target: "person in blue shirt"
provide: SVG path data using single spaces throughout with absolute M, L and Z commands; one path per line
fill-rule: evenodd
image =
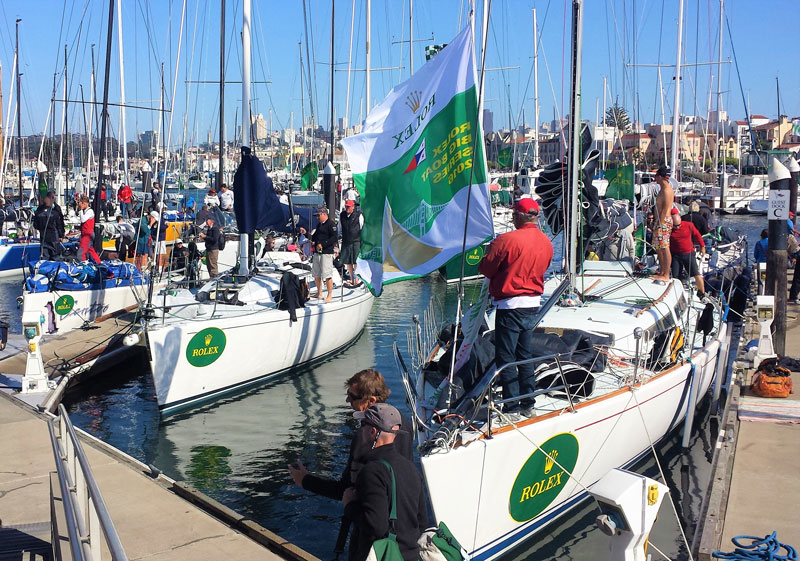
M 765 263 L 767 259 L 768 239 L 768 230 L 764 229 L 761 233 L 761 237 L 760 241 L 755 244 L 754 249 L 754 258 L 757 264 L 760 263 Z
M 189 196 L 186 201 L 184 208 L 184 213 L 188 215 L 194 216 L 195 212 L 196 201 L 193 196 Z

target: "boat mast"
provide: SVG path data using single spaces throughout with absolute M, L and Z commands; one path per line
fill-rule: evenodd
M 224 80 L 225 33 L 225 14 L 226 0 L 221 0 L 220 33 L 220 93 L 220 111 L 219 150 L 218 173 L 216 184 L 218 191 L 223 183 L 224 163 L 224 89 L 225 85 Z
M 533 10 L 533 17 L 534 47 L 533 51 L 534 89 L 534 136 L 533 140 L 534 144 L 534 152 L 533 157 L 534 167 L 539 167 L 539 137 L 538 133 L 539 115 L 539 103 L 538 80 L 538 36 L 537 13 L 535 7 Z
M 572 7 L 572 34 L 573 38 L 571 58 L 572 58 L 570 114 L 570 130 L 569 137 L 570 143 L 568 168 L 569 172 L 570 186 L 567 215 L 569 226 L 565 243 L 571 292 L 574 292 L 578 262 L 578 246 L 577 234 L 579 210 L 579 190 L 581 170 L 581 96 L 580 86 L 581 81 L 582 30 L 583 8 L 583 0 L 573 0 Z
M 96 87 L 96 69 L 94 51 L 95 44 L 91 44 L 91 51 L 90 96 L 89 112 L 89 127 L 88 127 L 90 138 L 89 157 L 87 175 L 87 192 L 90 188 L 91 168 L 94 160 L 93 149 L 93 131 L 99 129 L 99 125 L 97 121 L 97 113 L 95 110 L 97 98 Z M 67 99 L 65 88 L 65 100 Z
M 110 65 L 112 53 L 115 0 L 109 0 L 109 12 L 105 64 L 104 79 L 103 100 L 101 118 L 100 143 L 98 158 L 98 179 L 97 188 L 95 196 L 94 209 L 96 219 L 99 218 L 100 202 L 100 187 L 103 182 L 106 135 L 107 122 L 108 118 L 108 100 L 110 69 Z
M 242 126 L 241 132 L 242 144 L 242 158 L 246 157 L 244 152 L 249 151 L 251 141 L 250 114 L 250 79 L 251 39 L 250 19 L 251 13 L 251 0 L 243 0 L 242 25 Z M 239 232 L 239 275 L 247 275 L 249 271 L 249 258 L 248 253 L 249 247 L 248 232 Z
M 670 166 L 674 177 L 679 177 L 678 166 L 679 143 L 680 137 L 679 133 L 680 119 L 680 86 L 682 47 L 683 15 L 684 0 L 679 0 L 677 34 L 677 53 L 676 57 L 673 114 L 673 122 L 671 156 Z
M 22 158 L 21 125 L 21 78 L 22 74 L 19 71 L 19 50 L 18 43 L 20 18 L 16 18 L 16 44 L 15 49 L 18 61 L 16 69 L 17 93 L 17 149 L 18 169 L 19 191 L 19 202 L 20 210 L 23 206 L 23 194 L 22 171 Z
M 723 160 L 722 171 L 718 173 L 719 167 L 721 136 L 721 121 L 720 111 L 721 107 L 721 91 L 722 45 L 723 37 L 722 28 L 723 22 L 724 0 L 719 0 L 719 19 L 718 42 L 718 60 L 717 67 L 718 71 L 717 84 L 717 97 L 716 102 L 717 124 L 716 128 L 717 138 L 714 163 L 715 173 L 717 173 L 719 191 L 720 193 L 720 208 L 726 208 L 725 185 L 725 172 L 726 162 Z
M 409 0 L 409 59 L 410 71 L 409 76 L 412 76 L 414 74 L 413 51 L 413 0 Z
M 366 29 L 365 33 L 366 43 L 365 56 L 366 54 L 366 64 L 365 68 L 366 72 L 366 77 L 365 88 L 367 115 L 369 112 L 370 107 L 371 85 L 371 0 L 366 0 Z
M 304 104 L 304 92 L 303 94 L 304 80 L 303 60 L 302 55 L 302 43 L 298 42 L 299 53 L 300 57 L 300 67 L 301 111 L 301 133 L 303 133 L 303 137 L 302 144 L 303 153 L 305 156 L 305 150 L 306 136 L 304 130 L 305 121 Z M 292 136 L 294 136 L 294 132 L 292 132 Z M 293 159 L 293 152 L 291 155 Z M 313 137 L 312 140 L 313 143 Z
M 303 8 L 304 28 L 305 38 L 306 60 L 308 79 L 307 84 L 310 109 L 310 125 L 312 131 L 310 145 L 310 160 L 314 161 L 315 128 L 315 122 L 314 101 L 312 85 L 312 67 L 309 46 L 309 24 L 306 8 L 306 0 L 302 1 Z M 316 73 L 314 69 L 314 75 L 316 78 Z
M 355 6 L 355 0 L 352 1 L 351 17 L 350 40 L 349 45 L 346 96 L 345 108 L 343 116 L 343 129 L 347 130 L 350 104 L 351 85 L 352 65 L 352 55 L 354 32 Z M 301 64 L 301 70 L 302 68 L 302 62 Z
M 4 132 L 3 150 L 0 174 L 0 193 L 4 193 L 6 173 L 8 162 L 11 156 L 11 149 L 12 141 L 11 137 L 14 125 L 11 117 L 11 113 L 14 97 L 14 83 L 9 84 L 9 102 L 5 120 L 9 125 Z M 18 62 L 16 51 L 12 68 L 12 75 L 16 75 Z
M 119 65 L 120 85 L 120 120 L 121 138 L 123 146 L 124 172 L 124 185 L 129 184 L 129 175 L 128 158 L 126 134 L 125 95 L 124 65 L 123 50 L 122 13 L 122 0 L 117 0 L 117 14 L 118 36 Z
M 331 27 L 330 50 L 331 63 L 330 70 L 330 152 L 329 162 L 333 163 L 335 139 L 334 134 L 334 42 L 335 0 L 331 0 Z

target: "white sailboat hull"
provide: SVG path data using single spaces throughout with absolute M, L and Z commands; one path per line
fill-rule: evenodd
M 636 388 L 624 387 L 602 398 L 577 405 L 575 412 L 557 412 L 520 423 L 519 431 L 507 426 L 494 431 L 492 440 L 481 439 L 442 453 L 434 453 L 424 456 L 421 461 L 436 520 L 444 521 L 476 561 L 495 558 L 522 542 L 532 534 L 579 503 L 587 495 L 584 490 L 612 469 L 632 463 L 684 419 L 689 401 L 692 365 L 686 362 L 662 373 Z M 561 434 L 573 435 L 577 443 L 577 455 L 571 477 L 555 464 L 548 473 L 533 474 L 528 483 L 537 490 L 567 479 L 557 494 L 534 518 L 523 521 L 515 520 L 511 514 L 513 502 L 533 499 L 513 493 L 514 484 L 529 458 L 550 439 Z M 695 394 L 698 403 L 713 380 L 722 334 L 692 357 L 699 389 Z M 568 464 L 570 459 L 563 451 L 556 459 Z
M 136 305 L 147 300 L 148 284 L 115 287 L 98 290 L 84 290 L 76 291 L 56 290 L 49 292 L 39 292 L 35 293 L 24 290 L 23 295 L 23 313 L 32 310 L 40 311 L 45 318 L 52 317 L 55 330 L 60 334 L 79 328 L 85 324 L 93 322 L 102 316 L 108 315 Z M 65 297 L 69 297 L 69 306 L 55 305 Z M 155 288 L 163 288 L 165 282 Z M 45 326 L 49 325 L 46 320 Z
M 296 310 L 297 322 L 291 323 L 288 311 L 270 308 L 243 314 L 196 319 L 159 326 L 160 320 L 155 320 L 148 329 L 148 343 L 158 405 L 163 411 L 194 404 L 235 388 L 279 374 L 289 369 L 328 355 L 350 344 L 362 331 L 372 306 L 373 296 L 364 289 L 345 290 L 345 298 L 336 298 L 328 304 L 322 304 L 320 300 L 313 300 Z M 192 350 L 187 351 L 193 337 L 202 331 L 209 329 L 224 334 L 224 344 L 210 351 L 220 354 L 210 365 L 198 366 L 190 363 Z M 205 305 L 213 309 L 213 302 Z

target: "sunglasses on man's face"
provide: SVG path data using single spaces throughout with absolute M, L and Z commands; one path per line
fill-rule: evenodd
M 346 394 L 346 398 L 351 401 L 355 401 L 359 400 L 363 398 L 363 396 L 357 395 L 348 390 Z

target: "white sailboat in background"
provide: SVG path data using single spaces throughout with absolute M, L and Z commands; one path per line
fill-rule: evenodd
M 250 270 L 248 264 L 248 235 L 252 235 L 255 228 L 264 228 L 268 224 L 260 224 L 244 211 L 271 202 L 273 210 L 280 205 L 261 162 L 249 153 L 250 129 L 246 119 L 242 127 L 243 149 L 242 162 L 234 180 L 234 189 L 237 193 L 237 220 L 239 228 L 239 274 L 224 275 L 210 281 L 198 291 L 173 290 L 154 299 L 162 304 L 145 326 L 146 336 L 158 404 L 162 411 L 174 411 L 281 374 L 295 367 L 337 352 L 354 341 L 362 333 L 374 298 L 364 287 L 346 288 L 334 269 L 334 300 L 328 303 L 318 299 L 304 303 L 302 290 L 297 295 L 297 305 L 287 304 L 287 293 L 280 290 L 286 285 L 311 279 L 310 267 L 296 253 L 270 252 Z M 243 113 L 249 112 L 250 64 L 250 0 L 243 0 Z M 239 195 L 247 192 L 252 200 Z M 282 211 L 278 208 L 276 213 L 283 219 Z

